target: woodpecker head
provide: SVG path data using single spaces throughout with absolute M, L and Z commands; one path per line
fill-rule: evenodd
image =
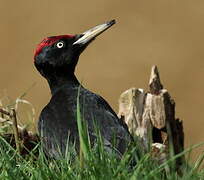
M 78 61 L 79 56 L 83 51 L 95 38 L 114 24 L 115 24 L 115 20 L 113 20 L 97 26 L 81 34 L 73 35 L 64 35 L 48 37 L 46 38 L 37 46 L 34 57 L 34 62 L 36 67 L 41 74 L 46 78 L 49 76 L 60 74 L 66 74 L 74 73 L 75 67 Z

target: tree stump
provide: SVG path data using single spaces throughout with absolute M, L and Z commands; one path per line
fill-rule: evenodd
M 183 151 L 184 147 L 184 135 L 182 121 L 175 118 L 175 102 L 170 96 L 167 90 L 163 89 L 163 85 L 161 83 L 158 70 L 156 66 L 153 66 L 151 72 L 149 83 L 149 91 L 145 93 L 145 90 L 133 88 L 129 89 L 122 93 L 119 99 L 119 111 L 118 116 L 125 121 L 131 134 L 137 137 L 141 140 L 144 151 L 149 151 L 149 145 L 151 145 L 151 150 L 152 156 L 156 159 L 161 163 L 168 159 L 170 153 L 170 149 L 173 150 L 174 154 L 177 154 Z M 182 157 L 177 159 L 176 163 L 176 167 L 180 166 L 184 159 Z

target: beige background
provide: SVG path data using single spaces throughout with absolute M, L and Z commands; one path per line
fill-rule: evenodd
M 5 89 L 10 98 L 14 99 L 25 91 L 36 81 L 36 85 L 28 93 L 26 97 L 34 106 L 37 112 L 36 116 L 36 120 L 42 107 L 48 102 L 50 95 L 46 81 L 38 74 L 33 65 L 33 56 L 35 47 L 44 37 L 54 35 L 72 33 L 79 33 L 105 21 L 115 18 L 118 23 L 108 31 L 99 37 L 88 48 L 82 55 L 77 70 L 77 75 L 86 87 L 100 94 L 107 99 L 117 112 L 118 106 L 117 101 L 121 92 L 133 86 L 147 89 L 147 85 L 151 66 L 155 63 L 159 67 L 162 81 L 165 86 L 170 92 L 177 104 L 176 110 L 177 116 L 184 120 L 184 124 L 186 137 L 186 145 L 194 144 L 199 142 L 204 141 L 204 133 L 203 129 L 204 123 L 204 103 L 203 99 L 204 87 L 203 79 L 204 73 L 204 1 L 200 0 L 193 1 L 187 0 L 119 0 L 88 0 L 90 1 L 62 0 L 57 1 L 49 0 L 28 0 L 14 1 L 0 0 L 0 51 L 1 55 L 0 62 L 0 88 L 1 96 L 4 96 Z M 28 107 L 21 120 L 26 120 L 29 111 Z M 21 105 L 20 112 L 23 109 Z

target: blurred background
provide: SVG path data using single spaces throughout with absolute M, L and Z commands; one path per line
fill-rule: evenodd
M 204 39 L 204 1 L 176 0 L 141 0 L 127 1 L 109 0 L 97 1 L 93 0 L 87 1 L 62 0 L 58 1 L 49 0 L 39 1 L 41 0 L 29 1 L 25 0 L 15 1 L 0 0 L 0 32 L 1 36 L 0 51 L 1 56 L 0 61 L 0 93 L 1 97 L 7 95 L 14 100 L 25 92 L 27 92 L 25 99 L 32 103 L 36 111 L 35 119 L 37 120 L 41 110 L 49 100 L 50 96 L 50 92 L 47 83 L 34 68 L 33 61 L 33 56 L 36 45 L 45 37 L 54 35 L 79 33 L 105 21 L 113 19 L 117 19 L 117 24 L 94 41 L 81 56 L 76 73 L 80 81 L 83 81 L 84 86 L 93 91 L 103 96 L 112 106 L 118 112 L 118 99 L 120 94 L 127 89 L 134 87 L 147 89 L 151 66 L 156 64 L 159 69 L 162 82 L 176 102 L 176 115 L 184 121 L 185 135 L 185 142 L 186 146 L 198 143 L 204 140 L 204 98 L 203 100 L 204 86 L 203 80 L 204 74 L 204 53 L 203 49 Z M 27 112 L 25 112 L 20 121 L 26 121 L 30 110 L 31 109 L 27 108 Z M 23 104 L 19 109 L 19 113 L 25 109 Z M 31 87 L 35 82 L 36 86 Z M 203 148 L 196 152 L 200 152 Z

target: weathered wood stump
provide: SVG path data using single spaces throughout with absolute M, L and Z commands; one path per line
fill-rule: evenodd
M 131 88 L 122 93 L 119 99 L 119 111 L 118 116 L 124 120 L 128 127 L 131 134 L 137 137 L 141 140 L 144 151 L 149 151 L 149 145 L 151 145 L 152 156 L 160 162 L 162 162 L 168 158 L 171 150 L 176 154 L 182 152 L 184 148 L 184 135 L 182 121 L 175 118 L 175 102 L 170 96 L 167 90 L 163 89 L 163 85 L 161 83 L 158 70 L 156 66 L 153 66 L 151 72 L 149 84 L 149 90 L 150 91 L 146 92 L 142 89 Z M 183 160 L 183 156 L 182 158 L 177 159 L 176 164 L 178 168 Z

